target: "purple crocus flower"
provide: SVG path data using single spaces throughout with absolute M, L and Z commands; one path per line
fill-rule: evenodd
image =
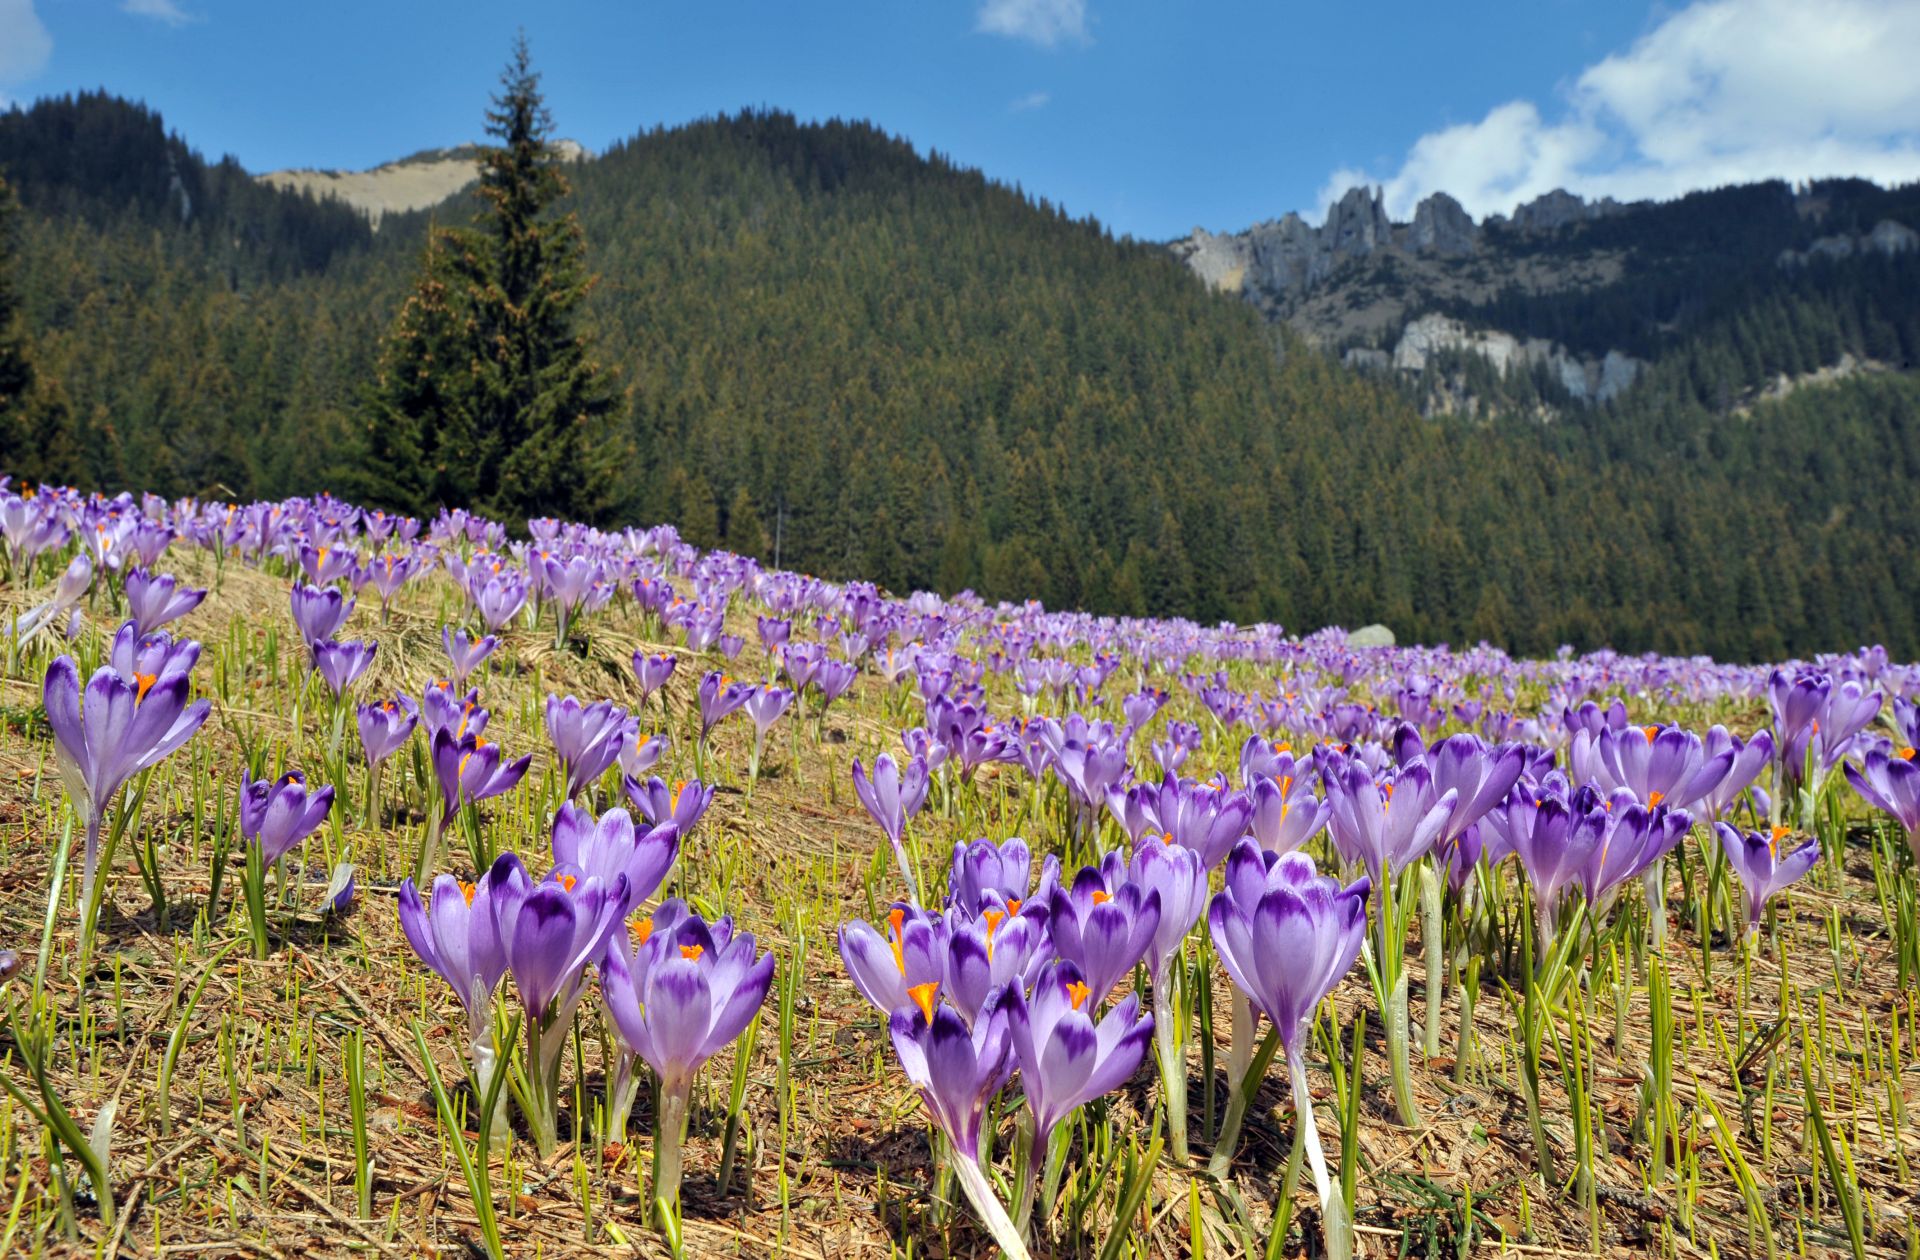
M 931 1117 L 948 1138 L 957 1154 L 969 1161 L 978 1161 L 980 1131 L 988 1104 L 1006 1082 L 1014 1068 L 1006 1001 L 997 995 L 969 1026 L 950 1005 L 933 1003 L 931 993 L 917 1006 L 904 1006 L 893 1012 L 889 1022 L 892 1041 L 909 1081 L 917 1088 Z
M 1107 807 L 1134 841 L 1151 834 L 1198 851 L 1209 869 L 1223 859 L 1232 845 L 1246 833 L 1254 808 L 1245 792 L 1225 790 L 1222 783 L 1195 782 L 1168 775 L 1161 784 L 1141 783 L 1122 793 L 1118 788 L 1107 791 Z
M 130 620 L 119 628 L 109 649 L 109 664 L 122 678 L 137 681 L 144 677 L 152 677 L 157 685 L 171 680 L 188 678 L 200 654 L 200 644 L 191 640 L 175 640 L 164 631 L 140 635 Z
M 109 802 L 134 775 L 153 766 L 185 743 L 205 721 L 211 705 L 206 699 L 187 704 L 188 673 L 198 654 L 198 645 L 188 640 L 174 650 L 165 634 L 146 637 L 142 643 L 167 644 L 169 649 L 150 669 L 123 675 L 112 663 L 96 670 L 85 686 L 84 703 L 75 661 L 62 655 L 49 666 L 43 682 L 43 707 L 55 738 L 56 757 L 68 794 L 85 827 L 85 851 L 82 882 L 83 933 L 90 931 L 95 895 L 101 823 Z
M 635 779 L 650 770 L 658 763 L 668 747 L 669 739 L 665 734 L 642 733 L 636 729 L 629 732 L 622 738 L 617 759 L 623 779 Z
M 324 822 L 332 806 L 335 794 L 332 785 L 309 791 L 305 778 L 298 770 L 289 772 L 276 781 L 256 780 L 244 769 L 238 809 L 242 836 L 260 848 L 262 869 L 269 869 Z
M 1296 1110 L 1323 1211 L 1338 1210 L 1313 1121 L 1313 1106 L 1305 1075 L 1304 1044 L 1313 1013 L 1351 968 L 1365 941 L 1370 880 L 1365 876 L 1343 889 L 1334 879 L 1318 875 L 1310 857 L 1303 853 L 1270 854 L 1249 838 L 1236 846 L 1226 862 L 1224 888 L 1208 905 L 1209 926 L 1217 953 L 1235 985 L 1274 1025 L 1287 1056 Z
M 1677 726 L 1605 729 L 1595 735 L 1583 731 L 1575 735 L 1569 750 L 1569 764 L 1576 780 L 1595 783 L 1609 793 L 1623 788 L 1649 809 L 1663 804 L 1675 808 L 1690 806 L 1714 790 L 1733 766 L 1733 753 L 1729 747 L 1710 757 L 1698 736 Z
M 755 956 L 755 940 L 751 933 L 736 933 L 728 917 L 709 925 L 698 915 L 680 908 L 668 929 L 652 931 L 636 953 L 649 955 L 645 966 L 636 968 L 616 934 L 603 962 L 607 1006 L 624 1041 L 654 1068 L 665 1091 L 683 1091 L 706 1060 L 738 1038 L 763 1004 L 772 981 L 774 962 L 771 952 Z
M 172 575 L 155 576 L 142 568 L 134 568 L 127 573 L 124 588 L 129 613 L 138 634 L 150 633 L 165 624 L 189 613 L 205 599 L 208 590 L 184 588 Z
M 755 690 L 753 684 L 732 682 L 731 678 L 716 670 L 705 674 L 697 688 L 697 702 L 700 725 L 700 739 L 704 743 L 714 726 L 745 704 Z
M 1458 734 L 1439 741 L 1426 751 L 1426 759 L 1432 773 L 1435 792 L 1454 795 L 1454 804 L 1435 842 L 1436 846 L 1450 846 L 1464 831 L 1500 802 L 1517 782 L 1525 765 L 1524 750 L 1518 745 L 1488 746 L 1476 735 Z
M 490 577 L 474 592 L 474 604 L 484 623 L 490 631 L 499 631 L 509 624 L 525 605 L 529 588 L 525 576 L 509 571 L 503 571 Z
M 938 988 L 946 976 L 948 951 L 948 923 L 942 916 L 928 914 L 904 902 L 894 904 L 889 911 L 884 932 L 858 918 L 845 923 L 838 933 L 839 953 L 855 988 L 884 1016 L 914 1000 L 913 991 L 928 984 Z
M 624 874 L 610 881 L 561 873 L 539 884 L 515 905 L 493 907 L 510 970 L 526 1016 L 527 1043 L 528 1117 L 538 1150 L 549 1155 L 557 1141 L 558 1073 L 573 1012 L 584 991 L 584 967 L 601 959 L 629 904 Z
M 1744 742 L 1718 724 L 1710 729 L 1704 741 L 1705 754 L 1712 760 L 1729 751 L 1733 754 L 1727 774 L 1697 802 L 1707 817 L 1718 818 L 1728 813 L 1739 796 L 1751 786 L 1772 759 L 1775 749 L 1771 732 L 1763 729 Z
M 478 690 L 470 690 L 464 696 L 456 695 L 449 680 L 439 680 L 423 692 L 421 715 L 429 738 L 445 730 L 456 738 L 484 734 L 491 712 L 479 706 Z
M 1724 822 L 1715 822 L 1715 831 L 1723 850 L 1738 876 L 1747 901 L 1746 936 L 1752 936 L 1764 915 L 1766 905 L 1773 895 L 1804 876 L 1820 859 L 1820 847 L 1817 839 L 1811 837 L 1783 853 L 1779 843 L 1790 834 L 1790 827 L 1772 827 L 1770 835 L 1738 830 Z
M 820 701 L 819 709 L 820 715 L 851 688 L 859 675 L 858 667 L 850 662 L 831 657 L 822 660 L 813 677 L 813 684 Z
M 1289 753 L 1281 753 L 1272 764 L 1272 773 L 1253 778 L 1247 790 L 1253 807 L 1247 829 L 1266 851 L 1278 854 L 1299 850 L 1326 826 L 1332 812 L 1331 805 L 1315 797 L 1312 787 L 1316 777 L 1310 764 L 1294 760 Z
M 317 548 L 309 545 L 301 545 L 298 556 L 301 567 L 309 582 L 323 586 L 336 582 L 348 575 L 356 557 L 349 551 L 324 545 Z
M 663 687 L 674 672 L 679 658 L 671 653 L 657 653 L 649 654 L 637 649 L 632 657 L 632 668 L 639 686 L 642 701 Z
M 676 861 L 679 851 L 679 829 L 670 821 L 640 832 L 625 809 L 609 809 L 596 820 L 586 810 L 564 803 L 557 812 L 550 833 L 555 872 L 581 879 L 597 879 L 610 886 L 618 875 L 625 878 L 627 901 L 621 912 L 622 917 L 657 892 Z
M 678 781 L 671 788 L 659 777 L 650 777 L 644 784 L 633 778 L 624 779 L 623 788 L 630 801 L 641 815 L 654 825 L 670 822 L 676 826 L 684 843 L 711 803 L 715 789 L 695 779 Z
M 1104 1001 L 1114 986 L 1127 976 L 1153 946 L 1162 916 L 1160 896 L 1128 880 L 1117 853 L 1109 854 L 1104 867 L 1084 866 L 1075 877 L 1070 889 L 1054 887 L 1048 902 L 1049 928 L 1058 955 L 1075 964 L 1094 991 L 1096 1005 Z
M 333 639 L 352 613 L 356 601 L 343 595 L 337 588 L 297 585 L 292 588 L 290 602 L 294 623 L 310 653 L 316 653 L 319 645 Z
M 1153 1033 L 1154 1017 L 1141 1014 L 1137 995 L 1129 995 L 1097 1022 L 1093 1020 L 1098 998 L 1072 962 L 1058 961 L 1041 968 L 1035 980 L 1031 1000 L 1015 984 L 1004 990 L 1007 1028 L 1033 1123 L 1033 1158 L 1029 1162 L 1029 1177 L 1043 1160 L 1055 1128 L 1080 1106 L 1123 1085 L 1139 1067 Z
M 1425 855 L 1441 834 L 1457 799 L 1457 791 L 1437 793 L 1428 767 L 1418 762 L 1403 768 L 1397 775 L 1383 770 L 1377 780 L 1362 762 L 1323 752 L 1325 745 L 1316 751 L 1331 808 L 1329 828 L 1333 843 L 1343 861 L 1374 877 L 1384 869 L 1393 876 Z
M 463 684 L 470 674 L 496 650 L 499 641 L 495 636 L 489 635 L 472 640 L 464 630 L 457 630 L 451 626 L 443 626 L 443 647 L 450 661 L 453 684 Z
M 519 783 L 531 761 L 530 753 L 514 761 L 503 761 L 499 747 L 472 733 L 457 738 L 449 731 L 443 730 L 433 734 L 431 762 L 443 793 L 444 818 L 450 818 L 460 803 L 477 803 L 510 790 Z
M 890 754 L 881 754 L 875 761 L 870 777 L 858 758 L 854 759 L 851 772 L 856 794 L 883 831 L 894 850 L 912 904 L 919 905 L 918 888 L 903 842 L 906 821 L 924 805 L 928 783 L 926 763 L 917 757 L 908 762 L 904 772 Z
M 1214 896 L 1207 911 L 1215 948 L 1234 983 L 1275 1026 L 1290 1059 L 1304 1052 L 1304 1032 L 1315 1009 L 1350 969 L 1361 948 L 1367 925 L 1366 903 L 1372 883 L 1366 875 L 1343 889 L 1333 878 L 1317 875 L 1312 859 L 1303 853 L 1271 854 L 1250 839 L 1237 844 L 1226 861 L 1224 890 Z
M 1029 1254 L 1020 1235 L 979 1166 L 979 1137 L 986 1110 L 1011 1074 L 1014 1065 L 1006 1000 L 998 994 L 969 1026 L 950 1005 L 934 1005 L 930 991 L 917 1007 L 903 1007 L 892 1014 L 889 1023 L 891 1038 L 905 1074 L 918 1091 L 929 1114 L 947 1138 L 953 1152 L 952 1168 L 967 1195 L 1003 1253 L 1014 1260 L 1025 1260 Z
M 382 622 L 386 620 L 391 600 L 417 572 L 417 565 L 413 557 L 389 552 L 376 557 L 356 576 L 356 585 L 372 584 L 381 602 Z
M 755 727 L 755 735 L 750 774 L 750 779 L 757 779 L 759 763 L 768 731 L 792 703 L 795 693 L 791 690 L 770 685 L 756 686 L 741 707 Z
M 948 904 L 969 917 L 977 916 L 991 902 L 1005 905 L 1015 913 L 1032 890 L 1032 851 L 1023 839 L 1015 837 L 996 843 L 982 837 L 971 842 L 955 841 L 950 870 Z M 1058 858 L 1049 855 L 1045 863 L 1048 873 L 1042 875 L 1042 897 L 1047 892 L 1045 885 L 1058 882 Z
M 723 918 L 710 925 L 682 906 L 663 907 L 650 934 L 631 958 L 616 934 L 601 961 L 603 998 L 621 1042 L 652 1066 L 660 1081 L 659 1145 L 655 1166 L 654 1200 L 671 1212 L 677 1203 L 683 1139 L 693 1077 L 708 1059 L 741 1036 L 763 1005 L 773 979 L 774 961 L 771 952 L 756 957 L 753 935 L 734 932 L 730 919 Z
M 1516 791 L 1487 821 L 1504 839 L 1506 848 L 1518 857 L 1532 890 L 1542 956 L 1552 943 L 1554 915 L 1561 899 L 1583 883 L 1583 876 L 1605 831 L 1604 810 L 1595 792 L 1586 788 L 1569 799 L 1564 782 L 1557 777 L 1539 792 Z
M 1166 843 L 1149 835 L 1136 843 L 1127 870 L 1127 880 L 1144 891 L 1158 895 L 1160 911 L 1159 921 L 1145 960 L 1157 994 L 1170 960 L 1176 955 L 1185 938 L 1206 907 L 1208 887 L 1207 867 L 1200 851 L 1184 845 Z
M 1892 816 L 1904 828 L 1911 851 L 1920 862 L 1920 760 L 1916 760 L 1915 750 L 1909 746 L 1892 755 L 1877 749 L 1867 753 L 1859 770 L 1849 763 L 1844 767 L 1847 780 L 1858 794 L 1871 806 Z
M 419 707 L 408 697 L 401 695 L 392 699 L 358 706 L 356 716 L 360 737 L 369 767 L 377 767 L 407 743 L 419 720 Z
M 399 919 L 406 937 L 421 960 L 449 983 L 468 1016 L 470 1041 L 476 1047 L 485 1046 L 491 1054 L 491 1014 L 493 993 L 507 970 L 507 959 L 496 921 L 494 901 L 500 898 L 515 903 L 531 891 L 531 884 L 515 856 L 503 855 L 475 884 L 442 873 L 432 881 L 430 915 L 412 878 L 404 879 L 399 892 Z
M 1895 696 L 1892 701 L 1892 719 L 1901 747 L 1913 747 L 1920 744 L 1920 704 L 1901 696 Z
M 326 641 L 313 648 L 315 666 L 336 698 L 343 697 L 348 690 L 370 666 L 376 654 L 378 645 L 369 641 L 352 641 L 346 642 Z
M 624 738 L 631 726 L 626 710 L 607 701 L 584 704 L 571 695 L 560 697 L 549 694 L 545 704 L 545 726 L 564 775 L 566 799 L 571 800 L 585 787 L 597 781 L 618 759 Z
M 965 1020 L 972 1024 L 999 989 L 1010 984 L 1017 987 L 1032 965 L 1050 954 L 1045 910 L 1033 905 L 1016 914 L 1009 906 L 990 900 L 977 915 L 970 916 L 952 908 L 946 912 L 944 992 Z

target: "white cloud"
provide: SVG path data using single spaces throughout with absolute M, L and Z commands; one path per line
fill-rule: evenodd
M 1426 194 L 1446 190 L 1477 216 L 1502 211 L 1555 188 L 1625 199 L 1670 197 L 1695 189 L 1763 179 L 1858 175 L 1886 182 L 1920 179 L 1920 6 L 1908 0 L 1701 0 L 1668 16 L 1628 48 L 1587 67 L 1548 110 L 1523 99 L 1497 106 L 1481 120 L 1426 134 L 1414 143 L 1397 171 L 1381 179 L 1353 169 L 1336 171 L 1321 192 L 1325 205 L 1356 183 L 1381 183 L 1391 215 L 1404 219 Z
M 121 9 L 125 12 L 132 15 L 150 18 L 174 27 L 184 26 L 199 19 L 181 9 L 174 0 L 122 0 Z
M 35 10 L 33 0 L 0 0 L 0 107 L 5 105 L 4 89 L 22 84 L 37 76 L 47 63 L 52 51 L 52 38 Z
M 1066 41 L 1085 42 L 1089 39 L 1086 0 L 983 0 L 977 12 L 976 29 L 981 32 L 1027 40 L 1043 47 L 1051 47 Z
M 1036 90 L 1016 99 L 1009 103 L 1009 112 L 1019 113 L 1045 108 L 1050 102 L 1050 93 L 1044 90 Z

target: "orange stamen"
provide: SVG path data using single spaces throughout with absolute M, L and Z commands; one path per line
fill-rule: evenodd
M 1095 890 L 1091 895 L 1092 904 L 1096 906 L 1105 903 L 1111 899 L 1109 894 L 1105 891 Z
M 1641 728 L 1644 737 L 1647 743 L 1651 744 L 1654 740 L 1660 728 L 1654 724 Z
M 900 975 L 905 976 L 904 947 L 904 928 L 905 912 L 897 908 L 890 912 L 889 919 L 891 930 L 890 944 Z
M 573 891 L 576 884 L 576 877 L 569 875 L 561 875 L 558 881 L 564 890 L 569 892 Z
M 1649 807 L 1658 807 L 1664 798 L 1666 794 L 1659 791 L 1653 791 L 1649 793 Z
M 471 906 L 476 890 L 476 886 L 473 882 L 464 881 L 459 881 L 459 887 L 467 905 Z
M 142 702 L 149 690 L 155 685 L 157 678 L 156 674 L 146 673 L 136 673 L 135 677 L 137 685 L 136 704 Z
M 690 961 L 699 959 L 705 950 L 703 946 L 697 944 L 678 946 L 682 958 Z
M 912 986 L 907 990 L 908 994 L 921 1011 L 926 1020 L 930 1023 L 933 1015 L 933 1005 L 939 986 L 937 981 L 930 981 L 923 984 Z
M 1073 1009 L 1079 1010 L 1083 1005 L 1090 994 L 1090 988 L 1082 982 L 1074 981 L 1067 986 L 1067 990 Z

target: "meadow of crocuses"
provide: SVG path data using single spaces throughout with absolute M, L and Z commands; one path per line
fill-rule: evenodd
M 0 765 L 0 1254 L 905 1255 L 1916 1255 L 1908 1063 L 1917 1057 L 1920 672 L 1875 650 L 1760 666 L 1596 652 L 1517 661 L 1494 647 L 1353 648 L 1344 632 L 1106 618 L 822 580 L 684 544 L 669 525 L 607 533 L 553 520 L 405 519 L 327 499 L 233 504 L 0 487 Z

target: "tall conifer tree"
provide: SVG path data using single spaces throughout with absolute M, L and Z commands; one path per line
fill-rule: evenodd
M 369 410 L 367 473 L 400 502 L 418 493 L 421 506 L 472 506 L 515 522 L 537 515 L 606 523 L 627 504 L 626 475 L 632 449 L 624 400 L 575 323 L 593 279 L 584 266 L 584 237 L 573 214 L 554 211 L 569 189 L 550 139 L 552 125 L 523 36 L 516 45 L 486 122 L 494 142 L 480 150 L 477 196 L 482 204 L 471 226 L 437 231 L 416 286 L 383 347 L 381 369 Z

